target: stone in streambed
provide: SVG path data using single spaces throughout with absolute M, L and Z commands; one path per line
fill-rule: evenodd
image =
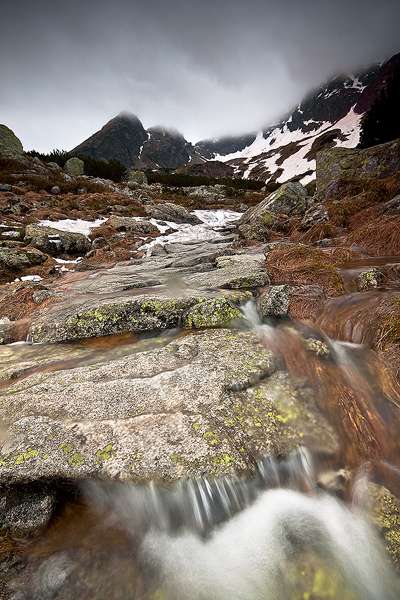
M 76 478 L 93 475 L 108 479 L 131 480 L 169 480 L 206 473 L 218 475 L 234 470 L 247 473 L 262 450 L 285 454 L 302 444 L 314 450 L 333 451 L 338 444 L 335 435 L 313 404 L 312 394 L 299 392 L 291 386 L 289 378 L 275 370 L 275 360 L 253 333 L 219 329 L 193 333 L 176 339 L 163 347 L 104 363 L 52 373 L 37 373 L 1 392 L 0 416 L 10 427 L 2 445 L 0 459 L 0 482 L 27 482 L 39 479 Z
M 68 300 L 43 311 L 32 319 L 28 334 L 33 342 L 49 342 L 73 340 L 108 335 L 123 331 L 128 332 L 158 331 L 177 327 L 184 312 L 200 302 L 210 299 L 209 295 L 190 290 L 186 290 L 176 298 L 169 297 L 168 289 L 164 289 L 164 296 L 161 292 L 156 296 L 150 296 L 145 293 L 130 297 L 124 296 L 112 299 L 104 298 Z M 231 292 L 226 291 L 219 294 L 221 298 L 225 297 L 235 303 L 241 303 L 252 296 L 250 292 L 235 291 Z
M 271 286 L 267 288 L 262 297 L 258 299 L 257 303 L 260 313 L 264 316 L 282 316 L 287 315 L 290 301 L 290 294 L 293 289 L 290 285 L 285 284 L 283 285 Z
M 239 319 L 242 317 L 242 313 L 235 307 L 230 304 L 226 299 L 216 299 L 203 302 L 196 305 L 184 314 L 182 320 L 183 329 L 187 329 L 222 326 L 228 324 L 235 319 Z
M 357 282 L 359 291 L 365 291 L 378 288 L 382 285 L 383 279 L 383 274 L 378 268 L 372 267 L 367 270 L 360 273 L 357 277 Z

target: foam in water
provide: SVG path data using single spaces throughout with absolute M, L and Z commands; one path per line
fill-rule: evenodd
M 293 583 L 289 575 L 296 560 L 311 553 L 323 559 L 330 566 L 338 571 L 345 584 L 359 600 L 394 600 L 399 598 L 400 590 L 384 550 L 374 531 L 359 511 L 328 495 L 317 490 L 311 456 L 305 449 L 300 449 L 278 464 L 270 454 L 258 462 L 258 474 L 253 480 L 244 481 L 235 476 L 218 479 L 199 478 L 180 481 L 168 490 L 154 486 L 136 486 L 132 484 L 102 484 L 98 482 L 87 482 L 83 487 L 85 493 L 102 509 L 107 508 L 113 520 L 139 543 L 139 559 L 142 571 L 164 589 L 169 600 L 283 600 L 291 597 Z M 305 480 L 310 494 L 301 493 L 299 489 Z M 359 488 L 364 480 L 361 476 Z
M 293 560 L 302 552 L 310 551 L 324 558 L 339 571 L 348 586 L 360 600 L 396 600 L 399 596 L 399 590 L 386 558 L 373 532 L 362 518 L 328 495 L 309 497 L 291 489 L 273 489 L 263 493 L 254 504 L 214 531 L 210 539 L 203 540 L 188 530 L 177 536 L 152 528 L 145 537 L 140 552 L 141 561 L 150 572 L 156 575 L 167 591 L 167 598 L 229 600 L 282 600 L 290 594 L 291 584 L 287 577 Z

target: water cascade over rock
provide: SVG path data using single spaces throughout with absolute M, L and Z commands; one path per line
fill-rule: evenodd
M 61 600 L 206 600 L 231 598 L 235 600 L 396 600 L 399 596 L 400 447 L 399 443 L 400 397 L 397 374 L 400 312 L 399 256 L 373 256 L 357 241 L 362 227 L 371 227 L 381 208 L 398 194 L 395 176 L 380 183 L 379 197 L 358 214 L 349 200 L 335 198 L 317 203 L 300 184 L 285 186 L 296 193 L 296 210 L 269 205 L 264 233 L 269 243 L 241 233 L 237 211 L 191 209 L 204 192 L 179 196 L 186 208 L 158 197 L 161 189 L 142 182 L 89 196 L 79 193 L 69 221 L 63 211 L 72 198 L 61 191 L 52 197 L 58 212 L 48 215 L 48 207 L 30 205 L 29 193 L 24 196 L 28 214 L 25 222 L 21 206 L 19 239 L 2 238 L 3 249 L 14 255 L 42 239 L 39 263 L 21 270 L 17 282 L 11 267 L 4 268 L 0 300 L 0 551 L 4 557 L 0 593 L 7 600 L 54 598 Z M 70 246 L 56 247 L 73 225 L 84 257 Z M 15 191 L 2 191 L 3 211 L 12 211 Z M 77 186 L 93 183 L 70 174 Z M 44 173 L 53 169 L 28 160 Z M 3 224 L 6 234 L 17 212 Z M 393 225 L 397 215 L 380 215 Z M 396 248 L 396 234 L 386 241 Z

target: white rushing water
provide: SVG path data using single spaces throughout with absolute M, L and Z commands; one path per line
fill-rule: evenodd
M 137 542 L 139 537 L 139 564 L 145 573 L 151 573 L 170 600 L 287 600 L 295 590 L 290 572 L 297 559 L 312 554 L 337 571 L 344 583 L 357 600 L 394 600 L 399 598 L 398 584 L 382 545 L 373 528 L 359 511 L 318 490 L 315 484 L 311 458 L 306 450 L 300 449 L 279 464 L 270 455 L 258 464 L 258 475 L 254 480 L 243 481 L 236 477 L 216 479 L 201 478 L 180 482 L 168 490 L 154 486 L 136 486 L 132 484 L 106 485 L 94 482 L 87 483 L 84 492 L 101 508 L 111 511 L 112 522 L 119 525 Z M 310 487 L 309 495 L 299 492 L 298 485 L 305 477 Z

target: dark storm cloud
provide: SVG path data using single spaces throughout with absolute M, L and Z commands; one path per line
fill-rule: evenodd
M 178 128 L 191 140 L 252 130 L 268 124 L 289 110 L 309 90 L 337 72 L 354 70 L 378 59 L 384 59 L 400 50 L 398 39 L 400 8 L 398 1 L 370 2 L 366 1 L 264 0 L 231 1 L 155 0 L 86 0 L 21 2 L 6 0 L 0 24 L 0 121 L 8 125 L 20 136 L 25 147 L 47 151 L 54 147 L 70 148 L 82 141 L 120 111 L 129 111 L 138 115 L 146 127 L 160 123 Z

